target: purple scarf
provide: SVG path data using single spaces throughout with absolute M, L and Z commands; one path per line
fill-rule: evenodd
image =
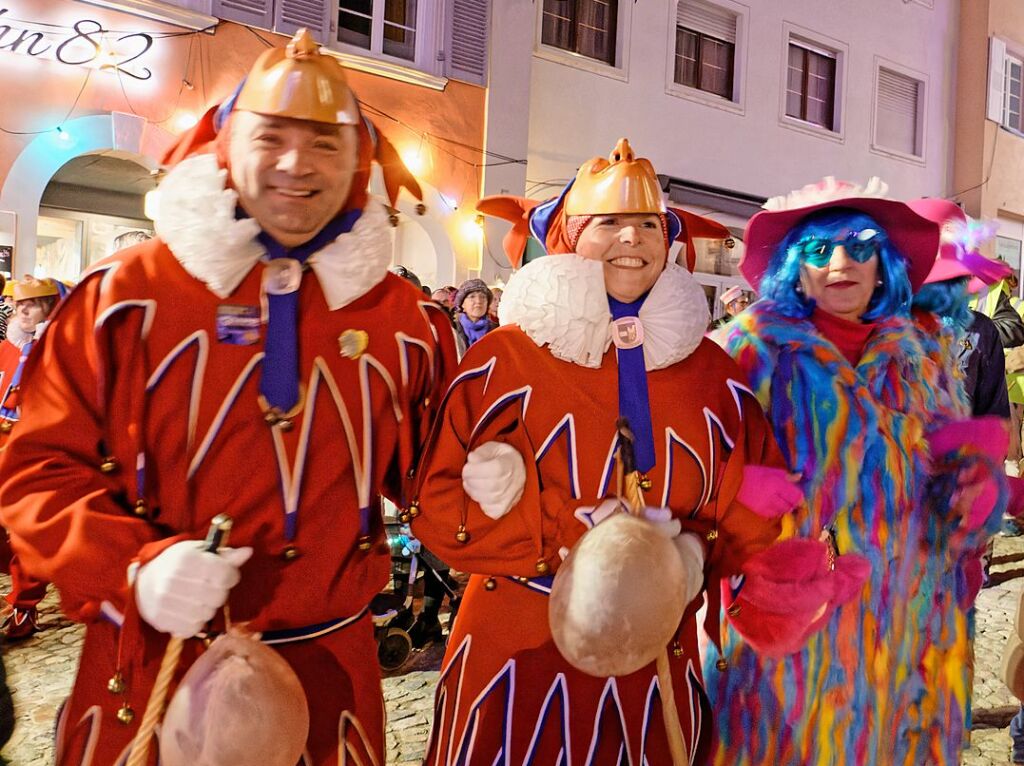
M 478 320 L 474 321 L 469 318 L 465 313 L 460 313 L 458 316 L 459 321 L 466 335 L 468 343 L 470 346 L 485 336 L 493 327 L 492 323 L 486 314 Z

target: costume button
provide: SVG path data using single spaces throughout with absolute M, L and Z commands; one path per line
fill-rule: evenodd
M 115 457 L 109 456 L 104 458 L 104 459 L 100 466 L 100 471 L 105 474 L 110 474 L 114 472 L 119 468 L 119 464 Z
M 718 671 L 723 672 L 727 669 L 728 665 L 727 661 L 723 658 L 724 659 L 719 659 L 716 663 L 716 668 Z
M 284 548 L 281 555 L 284 561 L 289 562 L 293 561 L 300 557 L 301 553 L 297 547 L 293 545 L 289 545 Z

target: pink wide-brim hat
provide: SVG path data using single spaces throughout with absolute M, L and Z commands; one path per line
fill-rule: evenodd
M 975 278 L 985 285 L 995 284 L 1010 275 L 1012 271 L 1011 267 L 1004 262 L 988 258 L 976 251 L 970 251 L 955 241 L 953 229 L 967 226 L 968 218 L 958 205 L 948 200 L 932 198 L 923 198 L 906 203 L 916 212 L 940 225 L 940 245 L 937 258 L 934 263 L 925 283 L 933 283 L 965 277 Z
M 818 203 L 775 210 L 763 210 L 752 217 L 746 227 L 744 240 L 745 252 L 738 269 L 757 291 L 775 250 L 790 231 L 811 214 L 831 208 L 846 208 L 866 214 L 872 218 L 882 227 L 897 250 L 906 259 L 909 279 L 914 292 L 924 283 L 934 263 L 940 240 L 940 229 L 936 223 L 918 214 L 904 202 L 883 197 L 858 194 L 860 187 L 829 179 L 791 195 L 806 198 L 834 196 Z M 877 182 L 882 193 L 886 190 L 882 182 Z M 843 197 L 843 191 L 849 189 L 852 193 Z

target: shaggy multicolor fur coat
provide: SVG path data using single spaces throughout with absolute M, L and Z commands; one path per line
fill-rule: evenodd
M 745 373 L 769 417 L 790 469 L 800 473 L 808 503 L 789 517 L 787 534 L 813 538 L 830 533 L 840 554 L 859 553 L 871 561 L 871 574 L 860 597 L 839 608 L 823 631 L 813 636 L 802 651 L 780 660 L 760 658 L 724 620 L 721 655 L 711 645 L 704 672 L 720 738 L 715 763 L 729 766 L 831 764 L 957 764 L 969 713 L 969 688 L 967 611 L 975 593 L 964 583 L 962 561 L 997 524 L 1001 509 L 993 509 L 979 528 L 969 529 L 949 506 L 957 471 L 978 458 L 965 447 L 942 461 L 929 457 L 924 435 L 945 423 L 967 417 L 968 409 L 953 361 L 953 338 L 933 323 L 895 317 L 877 323 L 855 368 L 809 321 L 780 316 L 770 301 L 761 301 L 728 325 L 719 339 Z

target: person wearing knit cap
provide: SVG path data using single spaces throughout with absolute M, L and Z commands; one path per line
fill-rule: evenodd
M 822 618 L 822 630 L 785 657 L 767 656 L 745 636 L 727 626 L 720 646 L 710 646 L 704 664 L 718 735 L 715 766 L 875 766 L 952 766 L 960 762 L 970 707 L 964 612 L 974 598 L 966 581 L 954 573 L 997 527 L 1009 492 L 1001 468 L 1008 437 L 998 418 L 971 419 L 962 384 L 953 367 L 954 339 L 934 324 L 925 329 L 911 314 L 911 299 L 935 266 L 940 243 L 940 225 L 908 204 L 888 197 L 886 185 L 876 178 L 863 186 L 828 178 L 770 201 L 747 223 L 740 272 L 761 297 L 726 326 L 717 337 L 745 373 L 808 500 L 788 518 L 787 534 L 821 537 L 838 558 L 855 555 L 867 564 L 866 580 L 853 590 L 853 598 Z
M 703 335 L 710 317 L 704 292 L 687 269 L 668 260 L 670 242 L 688 235 L 728 237 L 728 231 L 711 221 L 666 209 L 654 168 L 622 139 L 609 157 L 587 161 L 561 195 L 542 204 L 507 197 L 484 199 L 478 209 L 514 221 L 505 245 L 513 264 L 523 252 L 525 227 L 549 253 L 529 263 L 508 279 L 499 311 L 502 325 L 470 348 L 450 389 L 421 469 L 414 533 L 452 566 L 472 573 L 443 661 L 435 705 L 434 729 L 426 762 L 495 763 L 686 764 L 707 762 L 712 727 L 701 684 L 697 616 L 706 592 L 717 620 L 719 582 L 747 572 L 753 561 L 771 570 L 767 554 L 780 530 L 779 517 L 799 502 L 759 406 L 731 361 Z M 594 609 L 582 609 L 584 627 L 593 632 L 655 616 L 667 630 L 642 637 L 652 654 L 630 651 L 630 669 L 612 668 L 628 647 L 560 644 L 554 593 L 572 585 Z M 630 537 L 596 562 L 590 576 L 562 574 L 586 556 L 584 542 L 621 521 L 614 456 L 626 445 L 624 417 L 635 457 L 636 483 L 647 499 L 633 508 L 648 539 Z M 832 597 L 810 582 L 806 609 L 797 615 L 781 605 L 771 623 L 777 640 L 798 641 L 818 612 L 830 612 Z M 634 581 L 617 559 L 626 547 L 651 560 L 653 580 Z M 613 598 L 614 584 L 600 574 L 632 584 L 625 599 Z M 825 546 L 807 541 L 824 563 Z
M 67 615 L 87 626 L 76 684 L 56 726 L 58 766 L 112 766 L 147 748 L 153 764 L 159 744 L 144 715 L 169 637 L 183 639 L 179 664 L 168 692 L 205 649 L 203 638 L 224 631 L 227 619 L 246 624 L 291 667 L 305 694 L 311 720 L 305 750 L 294 757 L 306 766 L 385 762 L 384 711 L 369 602 L 387 584 L 390 562 L 377 500 L 382 493 L 404 508 L 413 465 L 455 365 L 455 350 L 447 316 L 412 285 L 388 271 L 392 250 L 386 207 L 367 195 L 372 160 L 380 163 L 391 204 L 403 186 L 418 196 L 419 188 L 386 138 L 363 116 L 339 61 L 323 52 L 304 28 L 286 46 L 266 49 L 232 97 L 209 111 L 168 153 L 154 221 L 156 237 L 118 252 L 92 267 L 63 303 L 26 366 L 21 415 L 0 463 L 0 516 L 29 571 L 56 583 Z M 221 513 L 233 520 L 230 538 L 215 554 L 202 541 Z
M 488 315 L 493 297 L 492 292 L 482 279 L 470 279 L 461 284 L 454 299 L 456 330 L 468 348 L 498 326 Z

